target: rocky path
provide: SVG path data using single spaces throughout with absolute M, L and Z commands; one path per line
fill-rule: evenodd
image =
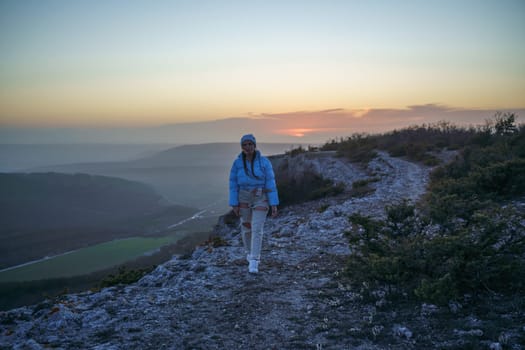
M 371 184 L 376 190 L 368 196 L 355 198 L 344 195 L 316 202 L 311 202 L 283 209 L 278 217 L 267 221 L 260 273 L 256 275 L 248 274 L 238 229 L 221 226 L 216 229 L 228 244 L 217 248 L 211 245 L 199 247 L 191 257 L 175 257 L 133 285 L 108 288 L 96 293 L 90 292 L 67 296 L 56 302 L 48 302 L 0 313 L 0 349 L 195 349 L 418 349 L 411 322 L 427 322 L 423 320 L 407 320 L 401 313 L 387 317 L 380 310 L 383 301 L 379 295 L 376 305 L 362 302 L 363 296 L 353 291 L 338 278 L 349 253 L 348 242 L 343 233 L 348 229 L 348 215 L 354 212 L 378 216 L 384 215 L 384 206 L 408 198 L 415 201 L 425 190 L 429 169 L 381 153 L 365 170 L 338 158 L 320 156 L 312 160 L 325 176 L 351 186 L 353 181 L 377 178 Z

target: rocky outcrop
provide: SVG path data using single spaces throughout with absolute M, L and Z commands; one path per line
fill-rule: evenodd
M 392 307 L 380 291 L 367 296 L 351 288 L 339 277 L 350 249 L 344 233 L 348 228 L 348 215 L 355 212 L 376 216 L 384 216 L 384 206 L 405 198 L 416 201 L 425 190 L 430 169 L 381 153 L 367 168 L 360 168 L 332 155 L 319 155 L 301 160 L 306 166 L 318 169 L 324 176 L 351 186 L 352 182 L 375 177 L 377 181 L 371 183 L 375 191 L 364 197 L 351 197 L 350 192 L 334 197 L 284 208 L 278 217 L 268 220 L 259 275 L 249 275 L 237 225 L 226 219 L 217 228 L 215 234 L 221 237 L 217 242 L 198 247 L 190 257 L 176 257 L 160 266 L 135 284 L 66 296 L 58 300 L 0 313 L 0 349 L 29 349 L 57 348 L 66 349 L 234 349 L 394 349 L 455 348 L 466 337 L 479 337 L 479 320 L 468 323 L 456 322 L 462 329 L 443 327 L 435 321 L 435 316 L 452 311 L 426 304 L 416 308 Z M 456 312 L 462 308 L 454 304 Z

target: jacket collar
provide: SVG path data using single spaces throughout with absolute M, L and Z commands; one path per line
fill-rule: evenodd
M 256 158 L 260 159 L 261 155 L 260 151 L 259 150 L 255 150 L 255 158 Z M 238 158 L 242 160 L 242 156 L 243 152 L 241 152 L 238 156 Z

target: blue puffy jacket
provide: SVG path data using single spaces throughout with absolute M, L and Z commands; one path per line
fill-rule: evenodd
M 273 170 L 271 162 L 258 151 L 256 151 L 253 166 L 254 172 L 258 179 L 251 173 L 251 162 L 246 159 L 246 172 L 243 164 L 242 153 L 234 160 L 230 173 L 229 182 L 229 206 L 238 206 L 239 204 L 238 197 L 240 189 L 244 189 L 251 190 L 259 188 L 264 189 L 267 194 L 269 203 L 272 207 L 279 204 L 278 194 Z

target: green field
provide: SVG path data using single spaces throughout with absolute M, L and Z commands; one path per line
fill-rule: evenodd
M 47 279 L 76 276 L 86 274 L 118 265 L 157 249 L 165 245 L 173 243 L 184 237 L 184 234 L 177 234 L 168 236 L 152 238 L 136 237 L 111 241 L 81 249 L 15 268 L 5 271 L 0 272 L 0 282 L 9 282 L 26 281 Z

